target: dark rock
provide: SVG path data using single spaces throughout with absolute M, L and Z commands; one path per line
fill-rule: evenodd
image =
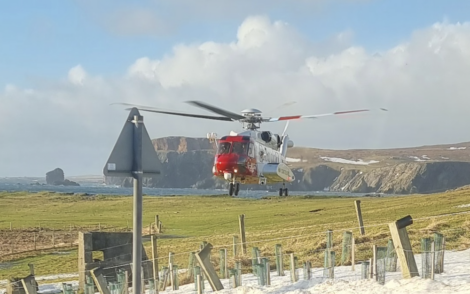
M 50 185 L 54 185 L 59 186 L 59 185 L 66 186 L 80 186 L 78 183 L 65 179 L 63 170 L 59 168 L 57 168 L 52 171 L 46 173 L 46 183 Z
M 52 185 L 54 185 L 55 182 L 63 182 L 65 179 L 63 170 L 59 168 L 57 168 L 53 170 L 46 173 L 46 183 Z
M 66 180 L 59 182 L 61 181 L 57 181 L 52 184 L 52 185 L 61 186 L 80 186 L 79 184 L 73 181 L 67 180 L 66 178 Z

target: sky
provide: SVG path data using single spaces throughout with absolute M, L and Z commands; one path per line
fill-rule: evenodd
M 67 175 L 100 175 L 127 117 L 125 107 L 110 104 L 124 102 L 171 110 L 211 114 L 184 102 L 190 100 L 200 100 L 237 113 L 246 108 L 258 108 L 266 116 L 318 114 L 355 109 L 373 109 L 369 113 L 291 122 L 287 133 L 297 146 L 338 149 L 405 147 L 470 141 L 467 128 L 470 122 L 469 110 L 470 38 L 470 1 L 396 0 L 392 1 L 366 0 L 233 0 L 151 0 L 125 1 L 121 0 L 19 1 L 5 0 L 0 3 L 0 138 L 0 176 L 41 176 L 59 166 Z M 237 122 L 218 122 L 141 112 L 151 138 L 171 136 L 205 137 L 207 132 L 215 132 L 221 136 L 242 128 Z M 262 124 L 262 129 L 281 133 L 284 127 L 282 122 Z M 382 107 L 389 111 L 377 111 Z

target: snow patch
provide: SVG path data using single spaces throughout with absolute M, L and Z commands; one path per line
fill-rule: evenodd
M 270 271 L 271 285 L 263 286 L 258 285 L 258 277 L 251 274 L 242 274 L 242 287 L 234 289 L 230 287 L 229 279 L 220 279 L 224 289 L 218 292 L 219 294 L 240 293 L 248 294 L 277 293 L 295 294 L 308 293 L 361 293 L 365 294 L 380 293 L 396 294 L 400 293 L 437 293 L 441 294 L 448 293 L 470 293 L 470 249 L 462 251 L 452 251 L 446 250 L 444 256 L 444 262 L 445 274 L 436 274 L 434 280 L 422 278 L 421 254 L 414 254 L 420 276 L 409 279 L 403 279 L 400 271 L 385 273 L 385 286 L 370 279 L 366 280 L 361 279 L 360 262 L 356 262 L 356 270 L 351 272 L 351 266 L 334 266 L 334 279 L 323 279 L 323 268 L 311 268 L 311 280 L 303 280 L 303 268 L 297 270 L 299 280 L 293 284 L 290 280 L 290 274 L 288 270 L 284 271 L 284 276 L 278 276 L 274 271 Z M 194 293 L 194 282 L 184 285 L 180 285 L 178 290 L 172 290 L 168 286 L 165 291 L 160 291 L 161 294 L 165 293 L 170 294 Z M 38 287 L 40 292 L 49 293 L 59 293 L 62 288 L 62 283 L 53 283 L 49 284 L 42 284 Z M 0 282 L 0 293 L 6 293 L 6 279 Z M 214 293 L 205 278 L 204 285 L 207 293 Z M 78 281 L 67 281 L 76 289 L 78 285 Z M 145 294 L 152 293 L 146 285 Z
M 307 162 L 307 160 L 302 160 L 298 158 L 294 158 L 286 157 L 286 161 L 289 162 Z
M 358 161 L 349 160 L 341 158 L 329 157 L 319 157 L 322 159 L 326 161 L 341 163 L 348 164 L 365 165 L 374 164 L 372 163 L 377 163 L 380 161 L 372 160 L 368 161 L 364 161 L 361 159 L 356 160 Z
M 415 160 L 413 161 L 427 161 L 425 160 L 424 160 L 416 156 L 407 156 L 410 158 Z
M 463 204 L 455 207 L 459 208 L 465 208 L 470 207 L 470 204 Z

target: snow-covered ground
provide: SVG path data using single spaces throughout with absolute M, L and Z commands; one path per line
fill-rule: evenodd
M 229 284 L 228 279 L 221 279 L 224 289 L 217 292 L 222 294 L 235 293 L 241 294 L 282 293 L 298 294 L 317 293 L 333 293 L 337 294 L 354 293 L 370 294 L 381 293 L 393 294 L 398 293 L 438 293 L 442 294 L 451 293 L 470 293 L 470 249 L 463 251 L 446 251 L 444 257 L 444 273 L 435 275 L 435 280 L 416 277 L 409 279 L 402 279 L 400 269 L 396 272 L 386 272 L 384 286 L 373 280 L 361 280 L 361 264 L 356 265 L 355 271 L 351 271 L 351 266 L 335 266 L 334 279 L 323 278 L 323 268 L 311 268 L 312 276 L 308 281 L 303 279 L 302 269 L 298 269 L 299 280 L 293 284 L 290 280 L 290 272 L 285 270 L 285 276 L 277 276 L 276 271 L 271 271 L 271 286 L 259 286 L 256 275 L 246 273 L 242 278 L 242 286 L 232 289 Z M 160 293 L 176 294 L 185 293 L 195 293 L 193 283 L 180 286 L 178 290 L 173 291 L 170 287 Z M 40 284 L 40 292 L 56 292 L 62 287 L 62 283 L 50 284 L 41 284 L 41 277 L 37 277 Z M 415 259 L 421 276 L 421 257 L 418 253 Z M 213 293 L 209 283 L 205 281 L 205 293 Z M 68 282 L 77 287 L 78 282 L 72 279 Z M 7 281 L 0 281 L 0 287 L 4 286 Z M 4 293 L 6 289 L 0 289 L 0 293 Z M 45 278 L 52 279 L 53 275 Z M 68 277 L 76 277 L 76 274 Z M 148 294 L 153 293 L 147 290 Z
M 455 207 L 459 208 L 463 208 L 470 207 L 470 204 L 463 204 Z
M 341 163 L 350 164 L 363 165 L 367 165 L 375 163 L 378 163 L 379 161 L 372 160 L 368 161 L 363 161 L 362 159 L 356 160 L 358 161 L 349 160 L 341 158 L 329 157 L 319 157 L 322 159 L 326 161 Z
M 296 158 L 286 157 L 286 161 L 289 162 L 307 162 L 307 160 L 301 160 L 300 158 Z
M 448 150 L 464 150 L 467 148 L 465 147 L 452 147 L 448 148 Z
M 427 161 L 424 159 L 422 159 L 416 156 L 407 156 L 411 159 L 414 159 L 416 161 Z

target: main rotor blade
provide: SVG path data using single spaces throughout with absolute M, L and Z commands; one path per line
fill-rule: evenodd
M 198 118 L 215 120 L 224 121 L 232 121 L 232 119 L 228 117 L 220 116 L 222 117 L 216 116 L 203 115 L 195 114 L 185 113 L 169 111 L 159 110 L 155 108 L 137 105 L 130 104 L 126 103 L 115 103 L 113 104 L 118 104 L 130 106 L 135 107 L 142 111 L 158 113 L 173 115 L 181 116 Z
M 287 102 L 283 104 L 279 105 L 274 108 L 267 111 L 264 113 L 269 113 L 282 107 L 287 107 L 296 103 L 298 102 L 294 101 L 290 101 L 288 102 Z
M 245 119 L 245 117 L 235 113 L 221 109 L 211 105 L 207 104 L 203 102 L 197 101 L 187 101 L 187 103 L 194 105 L 224 116 L 230 118 L 234 120 L 240 120 Z
M 267 118 L 263 121 L 268 122 L 272 122 L 288 120 L 300 119 L 315 118 L 323 117 L 327 116 L 340 115 L 355 113 L 362 112 L 366 112 L 371 110 L 367 109 L 363 109 L 361 110 L 340 111 L 336 112 L 323 114 L 311 115 L 301 115 L 287 116 L 272 118 Z M 383 111 L 387 111 L 387 110 L 383 108 L 379 108 Z

